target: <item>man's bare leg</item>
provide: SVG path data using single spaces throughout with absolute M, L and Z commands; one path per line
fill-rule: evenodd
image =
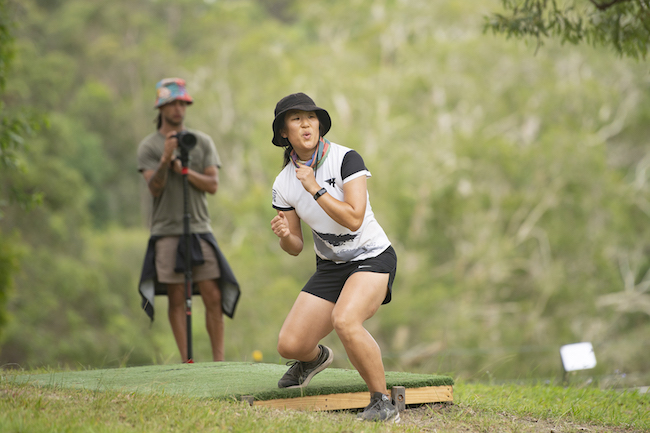
M 168 300 L 168 315 L 173 334 L 180 353 L 182 362 L 186 362 L 188 359 L 187 346 L 187 319 L 185 307 L 185 299 L 184 284 L 167 284 Z
M 206 280 L 197 283 L 206 309 L 206 328 L 210 339 L 214 361 L 224 361 L 225 357 L 224 346 L 224 322 L 221 302 L 222 302 L 221 292 L 217 284 L 216 280 Z

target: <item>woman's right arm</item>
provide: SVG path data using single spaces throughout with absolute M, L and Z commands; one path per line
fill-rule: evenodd
M 283 250 L 292 255 L 296 256 L 303 250 L 303 240 L 300 221 L 300 219 L 294 209 L 290 211 L 278 211 L 278 213 L 271 222 L 272 230 L 280 240 L 280 245 Z

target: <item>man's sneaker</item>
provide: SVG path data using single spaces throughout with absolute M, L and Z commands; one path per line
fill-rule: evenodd
M 365 421 L 392 421 L 397 424 L 400 420 L 399 412 L 388 396 L 380 392 L 374 392 L 371 396 L 370 404 L 365 408 L 363 412 L 358 414 L 357 419 Z
M 333 362 L 333 353 L 331 349 L 323 345 L 319 344 L 320 352 L 319 356 L 313 361 L 308 362 L 292 361 L 286 365 L 292 365 L 278 382 L 278 388 L 301 388 L 308 385 L 313 376 L 327 368 Z

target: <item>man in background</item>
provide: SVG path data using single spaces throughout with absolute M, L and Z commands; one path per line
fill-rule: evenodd
M 154 314 L 153 301 L 155 295 L 167 295 L 169 304 L 168 315 L 172 330 L 183 362 L 193 361 L 188 358 L 188 343 L 185 284 L 183 228 L 184 205 L 183 172 L 177 133 L 188 132 L 196 136 L 196 144 L 190 151 L 187 171 L 188 189 L 188 211 L 191 217 L 190 222 L 193 294 L 200 294 L 205 305 L 206 315 L 206 325 L 211 344 L 214 361 L 224 361 L 224 313 L 232 319 L 239 295 L 239 286 L 212 233 L 206 193 L 214 195 L 218 189 L 221 162 L 212 138 L 201 131 L 186 129 L 184 124 L 187 107 L 193 103 L 193 99 L 187 92 L 184 80 L 177 78 L 166 78 L 157 83 L 155 108 L 160 111 L 156 120 L 157 130 L 143 139 L 138 146 L 137 155 L 138 170 L 142 173 L 153 199 L 151 218 L 151 234 L 143 267 L 139 290 L 142 297 L 142 306 L 153 321 Z

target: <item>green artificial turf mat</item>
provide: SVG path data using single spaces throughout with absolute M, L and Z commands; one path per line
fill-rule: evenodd
M 277 389 L 277 381 L 287 371 L 287 366 L 278 364 L 239 362 L 213 362 L 207 363 L 169 365 L 159 365 L 85 371 L 6 375 L 1 380 L 14 380 L 21 383 L 25 382 L 40 386 L 69 387 L 96 391 L 109 390 L 124 392 L 172 394 L 180 394 L 193 397 L 219 399 L 238 399 L 243 395 L 252 395 L 257 400 L 269 400 L 307 396 L 360 392 L 367 392 L 367 387 L 356 370 L 329 368 L 315 376 L 307 387 L 300 389 Z M 389 389 L 393 386 L 403 386 L 407 388 L 454 385 L 453 379 L 446 376 L 387 371 L 386 375 L 387 385 Z

